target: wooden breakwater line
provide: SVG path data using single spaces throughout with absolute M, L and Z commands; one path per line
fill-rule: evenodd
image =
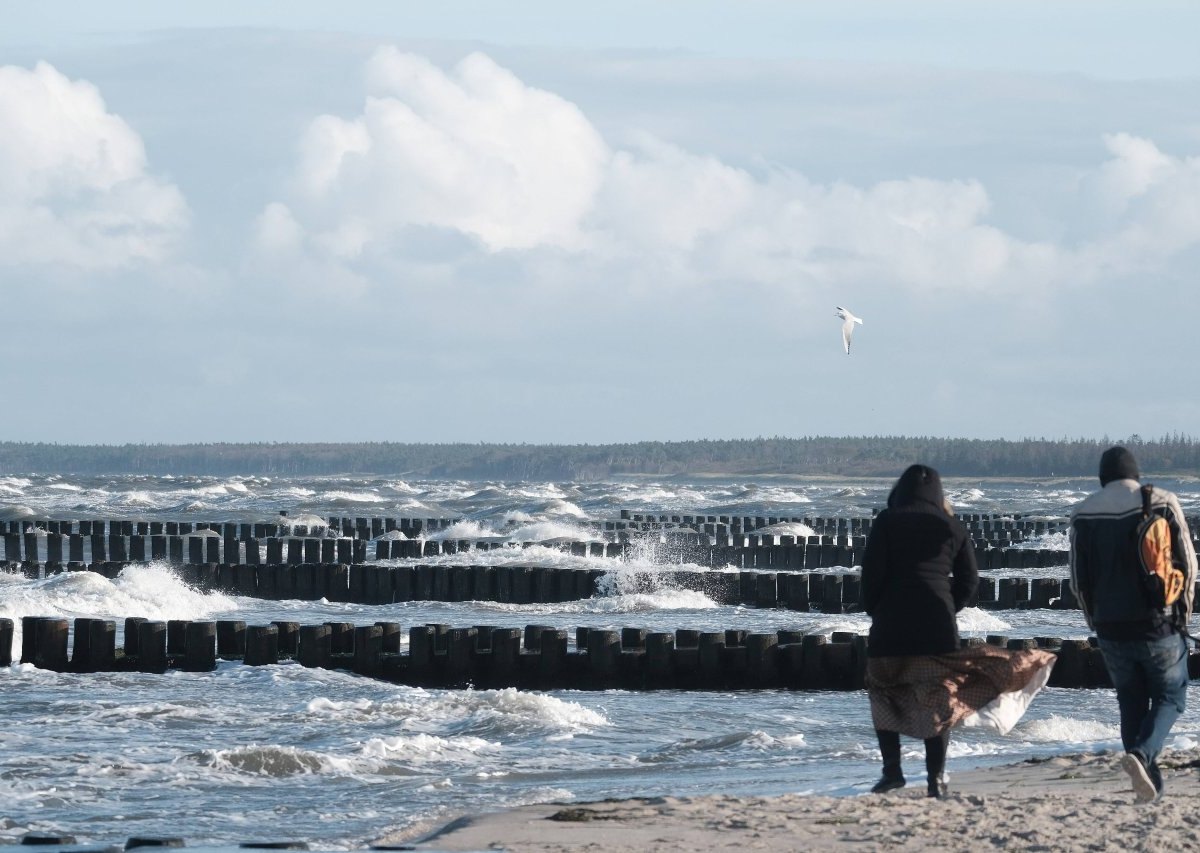
M 297 523 L 283 513 L 274 522 L 174 521 L 126 519 L 18 519 L 0 523 L 0 532 L 21 533 L 34 528 L 54 533 L 90 535 L 185 535 L 196 530 L 211 530 L 225 536 L 248 538 L 327 536 L 373 540 L 395 531 L 407 538 L 427 538 L 464 520 L 460 517 L 423 518 L 411 517 L 329 517 L 318 524 Z M 802 524 L 818 535 L 853 536 L 869 534 L 872 518 L 857 516 L 767 516 L 711 515 L 692 513 L 651 513 L 620 510 L 618 519 L 573 519 L 572 524 L 598 532 L 613 534 L 680 529 L 716 536 L 754 533 L 780 524 Z M 974 538 L 1001 543 L 1065 530 L 1066 519 L 1012 515 L 957 514 Z
M 271 665 L 290 659 L 310 668 L 339 669 L 410 686 L 551 689 L 785 689 L 857 690 L 863 687 L 867 649 L 866 636 L 836 631 L 831 636 L 790 631 L 751 634 L 743 630 L 654 632 L 641 628 L 606 629 L 576 628 L 572 647 L 568 630 L 540 624 L 514 628 L 428 624 L 409 627 L 407 652 L 403 651 L 400 623 L 382 621 L 369 625 L 336 622 L 308 625 L 282 621 L 253 626 L 241 621 L 153 621 L 133 616 L 124 620 L 124 648 L 116 648 L 116 620 L 76 618 L 73 632 L 67 618 L 22 617 L 21 663 L 59 672 L 139 671 L 157 674 L 169 670 L 212 671 L 219 660 L 238 660 L 247 665 Z M 1049 684 L 1061 687 L 1112 686 L 1095 640 L 991 637 L 963 639 L 964 645 L 988 643 L 1009 648 L 1044 648 L 1058 654 Z M 14 623 L 0 618 L 0 664 L 11 664 Z M 1189 653 L 1189 678 L 1200 678 L 1200 652 Z
M 279 522 L 206 522 L 146 520 L 85 520 L 22 519 L 0 522 L 9 562 L 36 561 L 37 536 L 66 538 L 65 550 L 93 549 L 93 560 L 108 551 L 155 550 L 155 537 L 166 537 L 154 559 L 166 559 L 171 552 L 171 538 L 187 539 L 194 534 L 217 538 L 219 542 L 202 546 L 207 556 L 215 546 L 226 550 L 231 559 L 236 553 L 232 544 L 263 546 L 271 539 L 286 541 L 290 559 L 313 561 L 306 550 L 315 546 L 297 545 L 304 555 L 291 556 L 292 540 L 303 542 L 348 539 L 350 544 L 333 546 L 341 563 L 367 560 L 367 543 L 394 541 L 393 548 L 409 539 L 422 541 L 420 555 L 399 547 L 406 552 L 389 556 L 431 556 L 425 549 L 440 541 L 468 543 L 467 547 L 490 547 L 507 535 L 505 529 L 478 540 L 451 539 L 444 534 L 463 518 L 331 517 L 319 524 L 296 524 L 281 514 Z M 598 544 L 647 540 L 647 534 L 656 534 L 668 542 L 707 545 L 740 549 L 802 544 L 862 548 L 871 529 L 872 517 L 747 516 L 674 513 L 636 513 L 623 509 L 618 520 L 571 520 L 573 524 L 591 535 L 576 541 Z M 1013 548 L 1034 537 L 1065 533 L 1069 526 L 1066 518 L 1031 517 L 959 513 L 978 551 L 1022 551 L 1038 549 Z M 787 524 L 804 524 L 814 535 L 802 537 L 769 532 L 771 527 Z M 1200 542 L 1200 518 L 1188 517 L 1194 540 Z M 224 557 L 217 562 L 238 562 Z
M 365 562 L 369 559 L 414 558 L 504 546 L 505 530 L 479 539 L 453 539 L 446 535 L 460 519 L 331 517 L 320 525 L 294 524 L 283 518 L 279 523 L 118 520 L 48 520 L 24 519 L 0 522 L 7 562 L 48 562 L 169 559 L 178 562 Z M 857 563 L 871 526 L 872 518 L 747 516 L 623 513 L 620 520 L 571 522 L 585 532 L 572 542 L 515 543 L 584 549 L 590 556 L 619 556 L 624 550 L 607 546 L 631 542 L 647 552 L 644 558 L 662 562 L 693 562 L 748 567 L 826 568 Z M 964 516 L 984 568 L 1019 568 L 1031 566 L 1028 548 L 1016 547 L 1030 537 L 1065 531 L 1065 519 Z M 814 535 L 800 536 L 768 532 L 772 526 L 789 523 L 804 524 Z M 1036 564 L 1044 566 L 1056 551 L 1044 549 Z
M 832 536 L 805 537 L 746 534 L 725 537 L 721 543 L 693 532 L 650 533 L 616 542 L 580 541 L 503 542 L 491 539 L 404 540 L 300 537 L 256 539 L 224 538 L 216 534 L 200 535 L 94 535 L 50 533 L 36 530 L 4 534 L 4 563 L 32 568 L 45 564 L 53 570 L 62 564 L 126 563 L 164 561 L 179 564 L 298 564 L 351 565 L 384 560 L 417 560 L 487 551 L 525 549 L 536 545 L 580 557 L 672 565 L 691 564 L 699 566 L 791 570 L 810 570 L 861 565 L 866 538 L 857 536 L 848 544 L 838 544 Z M 1039 568 L 1066 565 L 1068 554 L 1063 550 L 1016 547 L 977 547 L 976 556 L 981 570 Z
M 779 572 L 754 570 L 718 571 L 667 569 L 614 571 L 595 568 L 550 567 L 534 565 L 432 564 L 228 564 L 205 563 L 173 567 L 184 582 L 198 589 L 271 600 L 318 600 L 374 605 L 421 601 L 461 602 L 482 601 L 517 604 L 544 604 L 584 600 L 609 591 L 648 592 L 675 589 L 702 593 L 718 604 L 836 613 L 861 612 L 861 577 L 855 572 Z M 1066 577 L 984 577 L 973 605 L 987 609 L 1078 609 L 1078 602 Z M 114 580 L 129 563 L 110 562 L 86 564 L 45 564 L 47 576 L 64 571 L 92 571 Z M 11 571 L 25 571 L 38 578 L 35 565 L 8 566 Z M 620 577 L 619 588 L 605 588 L 606 579 Z

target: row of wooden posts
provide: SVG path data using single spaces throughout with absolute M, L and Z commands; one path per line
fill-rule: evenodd
M 572 638 L 568 630 L 542 624 L 515 628 L 487 626 L 455 627 L 442 624 L 413 625 L 408 630 L 407 652 L 403 649 L 401 624 L 392 621 L 361 625 L 339 621 L 306 626 L 284 620 L 253 626 L 241 621 L 155 621 L 133 616 L 124 620 L 124 646 L 116 647 L 116 620 L 93 618 L 66 619 L 53 617 L 23 617 L 20 662 L 61 672 L 213 670 L 219 660 L 270 666 L 291 659 L 306 667 L 348 670 L 366 676 L 414 686 L 558 689 L 693 689 L 768 688 L 854 690 L 862 688 L 867 656 L 867 637 L 849 632 L 835 632 L 830 636 L 783 630 L 774 632 L 719 631 L 576 628 Z M 1012 649 L 1045 648 L 1059 655 L 1049 684 L 1061 687 L 1099 687 L 1111 684 L 1095 640 L 991 637 L 963 639 L 964 645 L 987 643 Z M 0 664 L 11 664 L 14 622 L 0 618 Z M 1200 651 L 1189 655 L 1189 677 L 1200 677 Z
M 223 539 L 244 542 L 274 538 L 346 538 L 366 541 L 379 539 L 395 531 L 406 539 L 426 539 L 457 524 L 462 518 L 329 517 L 322 524 L 294 524 L 283 513 L 277 522 L 190 522 L 186 521 L 18 519 L 0 523 L 0 532 L 17 536 L 36 531 L 65 536 L 78 535 L 86 538 L 112 536 L 185 536 L 200 531 L 215 533 Z M 618 520 L 586 520 L 574 522 L 606 541 L 615 542 L 641 538 L 637 534 L 657 532 L 665 536 L 693 534 L 701 544 L 741 547 L 787 544 L 788 537 L 758 532 L 783 523 L 802 523 L 815 533 L 807 539 L 848 546 L 862 545 L 873 521 L 870 517 L 799 517 L 712 515 L 681 513 L 637 513 L 622 509 Z M 968 530 L 978 550 L 1004 549 L 1035 536 L 1066 531 L 1068 519 L 963 513 L 958 516 Z M 1188 518 L 1190 528 L 1200 536 L 1200 518 Z
M 373 560 L 423 559 L 481 551 L 521 549 L 540 545 L 578 556 L 675 565 L 685 563 L 713 567 L 807 570 L 860 565 L 866 541 L 838 545 L 829 537 L 809 537 L 807 542 L 788 536 L 770 537 L 771 545 L 763 537 L 743 536 L 745 543 L 713 545 L 695 534 L 652 536 L 616 542 L 502 542 L 494 539 L 462 540 L 381 539 L 373 542 L 349 538 L 225 538 L 215 535 L 94 535 L 27 532 L 4 534 L 4 561 L 10 564 L 70 563 L 167 561 L 175 563 L 360 564 Z M 1066 551 L 1009 547 L 976 550 L 977 562 L 982 570 L 1050 567 L 1067 564 Z
M 58 554 L 70 552 L 74 561 L 87 548 L 90 560 L 117 559 L 145 559 L 137 554 L 151 553 L 153 559 L 204 561 L 214 547 L 228 554 L 218 560 L 236 563 L 238 550 L 255 551 L 270 541 L 350 539 L 352 543 L 340 545 L 286 545 L 287 549 L 329 548 L 323 561 L 364 562 L 372 551 L 377 560 L 390 555 L 379 549 L 392 549 L 391 557 L 430 556 L 459 549 L 497 547 L 505 537 L 504 531 L 482 540 L 449 540 L 442 533 L 461 519 L 329 518 L 327 526 L 244 522 L 178 522 L 115 520 L 15 520 L 0 524 L 5 534 L 6 557 L 10 562 L 39 560 L 37 534 L 47 538 L 47 560 L 60 560 Z M 735 552 L 739 549 L 809 546 L 806 553 L 774 557 L 773 563 L 791 568 L 819 568 L 841 565 L 848 552 L 862 553 L 871 518 L 792 518 L 673 515 L 649 516 L 634 514 L 632 518 L 660 518 L 664 521 L 580 521 L 578 525 L 593 532 L 572 543 L 603 552 L 606 544 L 662 542 L 665 560 L 754 566 L 753 558 Z M 978 551 L 1011 550 L 1031 534 L 1058 531 L 1066 521 L 1044 520 L 1021 522 L 1008 519 L 973 523 L 972 537 Z M 761 532 L 765 527 L 788 521 L 802 522 L 815 532 L 807 537 Z M 186 539 L 195 533 L 220 540 L 200 545 L 172 545 L 171 536 Z M 995 567 L 1021 567 L 1018 554 Z M 193 548 L 200 547 L 206 556 L 195 560 Z M 55 543 L 56 537 L 66 537 L 68 544 Z M 550 544 L 562 547 L 569 544 L 558 540 Z M 808 565 L 795 563 L 807 557 Z M 703 519 L 722 519 L 717 524 Z M 831 545 L 842 549 L 832 554 Z
M 519 604 L 539 604 L 584 600 L 599 594 L 604 577 L 620 578 L 622 592 L 641 592 L 673 588 L 703 593 L 718 604 L 837 613 L 860 611 L 861 579 L 858 573 L 791 572 L 660 569 L 625 572 L 619 575 L 600 569 L 517 565 L 413 564 L 235 564 L 201 563 L 174 567 L 185 582 L 204 591 L 217 590 L 268 600 L 322 600 L 375 605 L 414 601 L 490 601 Z M 1048 577 L 986 577 L 982 577 L 975 605 L 987 609 L 1079 609 L 1068 579 Z M 111 562 L 46 566 L 47 571 L 93 571 L 114 580 L 129 563 Z

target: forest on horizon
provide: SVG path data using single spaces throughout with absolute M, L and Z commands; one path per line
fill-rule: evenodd
M 564 445 L 478 443 L 418 444 L 383 442 L 343 443 L 222 443 L 91 445 L 0 442 L 0 474 L 52 474 L 255 475 L 290 476 L 348 474 L 374 474 L 434 478 L 541 481 L 591 481 L 635 476 L 674 477 L 693 475 L 770 476 L 803 475 L 894 476 L 914 461 L 930 465 L 949 477 L 1055 477 L 1095 476 L 1101 452 L 1115 443 L 1131 448 L 1145 474 L 1175 475 L 1200 473 L 1200 441 L 1178 434 L 1145 440 L 1136 435 L 1123 439 L 978 439 L 898 436 L 770 438 Z

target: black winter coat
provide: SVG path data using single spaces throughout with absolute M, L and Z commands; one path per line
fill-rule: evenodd
M 869 638 L 868 657 L 881 657 L 944 654 L 960 648 L 955 615 L 977 594 L 978 578 L 973 545 L 962 523 L 946 512 L 941 502 L 917 499 L 882 511 L 873 521 L 862 562 L 862 604 L 872 620 Z

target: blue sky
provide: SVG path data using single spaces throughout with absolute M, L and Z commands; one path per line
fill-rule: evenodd
M 1196 263 L 1200 256 L 1200 60 L 1189 41 L 1200 22 L 1194 3 L 616 3 L 584 10 L 558 3 L 308 3 L 5 3 L 0 46 L 0 289 L 9 310 L 0 348 L 21 405 L 0 431 L 0 439 L 73 442 L 362 440 L 587 442 L 825 434 L 914 434 L 989 437 L 1197 434 L 1200 395 L 1195 370 Z M 850 357 L 842 353 L 835 304 L 863 316 Z

